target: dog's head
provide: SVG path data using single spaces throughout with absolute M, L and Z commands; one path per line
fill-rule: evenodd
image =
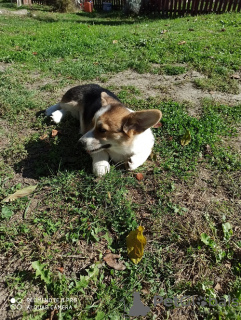
M 128 146 L 132 144 L 132 142 L 136 135 L 140 134 L 157 123 L 162 118 L 162 114 L 159 110 L 153 109 L 133 112 L 105 92 L 101 92 L 101 102 L 102 106 L 93 118 L 93 125 L 92 129 L 82 136 L 80 141 L 88 153 L 98 152 L 104 149 L 117 148 L 124 146 Z

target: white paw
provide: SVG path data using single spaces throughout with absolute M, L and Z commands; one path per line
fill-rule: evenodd
M 140 166 L 142 164 L 133 163 L 135 162 L 128 161 L 128 170 L 134 170 Z
M 45 115 L 47 116 L 51 116 L 53 112 L 54 112 L 59 109 L 59 104 L 54 104 L 56 105 L 50 106 L 47 110 L 46 108 Z
M 53 112 L 51 116 L 52 121 L 56 123 L 57 124 L 58 122 L 59 124 L 63 116 L 63 114 L 60 110 L 56 110 L 58 111 Z
M 100 177 L 104 175 L 110 171 L 110 164 L 106 161 L 101 161 L 99 162 L 94 164 L 93 167 L 93 173 L 98 177 Z
M 136 169 L 144 163 L 147 159 L 151 152 L 151 150 L 148 150 L 148 152 L 146 151 L 143 153 L 139 153 L 134 155 L 130 158 L 128 160 L 127 165 L 129 170 L 134 170 Z

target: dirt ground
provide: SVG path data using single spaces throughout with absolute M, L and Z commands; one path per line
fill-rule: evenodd
M 233 106 L 241 104 L 241 73 L 240 75 L 240 79 L 237 79 L 238 85 L 238 94 L 231 94 L 223 92 L 213 91 L 205 91 L 199 88 L 195 85 L 195 81 L 199 79 L 205 79 L 205 75 L 198 72 L 190 70 L 180 75 L 168 76 L 170 75 L 158 75 L 149 73 L 141 74 L 131 70 L 126 70 L 113 75 L 103 75 L 105 79 L 104 81 L 98 80 L 99 79 L 85 82 L 81 81 L 77 82 L 76 85 L 93 82 L 105 87 L 113 86 L 117 90 L 116 94 L 118 94 L 118 90 L 123 87 L 130 86 L 134 87 L 141 92 L 139 98 L 143 99 L 151 97 L 160 97 L 161 102 L 163 100 L 167 101 L 170 100 L 186 104 L 190 116 L 199 117 L 203 100 L 206 99 L 220 104 Z M 40 81 L 36 81 L 38 79 L 34 79 L 36 82 L 31 84 L 29 87 L 36 90 L 40 87 L 49 83 L 53 84 L 56 82 L 50 79 L 45 79 L 44 83 Z M 56 98 L 60 99 L 64 92 L 71 88 L 71 86 L 63 88 L 57 93 Z
M 151 97 L 160 97 L 160 100 L 170 100 L 187 104 L 187 110 L 190 116 L 199 117 L 201 112 L 201 107 L 204 99 L 207 99 L 214 103 L 233 106 L 241 104 L 241 80 L 237 80 L 238 82 L 239 94 L 232 94 L 215 91 L 205 91 L 200 89 L 195 86 L 195 80 L 205 78 L 204 75 L 196 71 L 189 71 L 183 74 L 177 76 L 159 75 L 154 75 L 149 73 L 143 74 L 139 74 L 136 72 L 129 70 L 111 76 L 105 85 L 110 86 L 119 86 L 117 87 L 126 86 L 132 86 L 140 90 L 140 92 L 143 94 L 139 97 L 143 99 Z M 232 145 L 237 151 L 241 152 L 241 127 L 237 127 L 238 132 L 238 136 L 233 138 Z M 103 84 L 99 83 L 99 84 L 104 86 Z
M 232 105 L 236 105 L 241 103 L 241 81 L 239 84 L 239 93 L 236 95 L 212 91 L 210 92 L 206 91 L 206 92 L 196 87 L 194 82 L 195 80 L 205 78 L 205 76 L 196 71 L 189 71 L 183 74 L 177 76 L 159 75 L 154 75 L 149 73 L 143 74 L 139 74 L 131 70 L 127 70 L 110 77 L 106 84 L 108 85 L 129 86 L 133 86 L 143 92 L 143 96 L 149 97 L 160 96 L 161 99 L 177 101 L 182 103 L 185 102 L 191 104 L 189 109 L 190 115 L 195 116 L 199 111 L 203 99 L 206 98 L 221 104 Z

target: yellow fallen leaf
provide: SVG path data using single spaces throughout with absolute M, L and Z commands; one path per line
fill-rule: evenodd
M 141 260 L 143 256 L 144 252 L 144 248 L 146 244 L 146 239 L 143 234 L 144 228 L 145 227 L 140 226 L 135 230 L 131 231 L 127 237 L 126 236 L 127 252 L 129 257 L 133 263 L 138 264 Z
M 10 195 L 6 198 L 1 201 L 5 202 L 8 202 L 13 201 L 19 198 L 27 196 L 30 194 L 36 189 L 37 185 L 32 185 L 34 186 L 29 186 L 20 190 L 19 190 L 14 193 Z
M 189 130 L 187 129 L 185 133 L 181 138 L 181 145 L 184 146 L 188 145 L 191 141 L 191 135 Z

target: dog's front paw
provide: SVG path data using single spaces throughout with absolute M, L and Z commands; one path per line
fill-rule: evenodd
M 126 167 L 127 167 L 127 170 L 134 170 L 138 167 L 140 166 L 136 163 L 131 161 L 131 158 L 129 162 L 128 160 Z
M 53 112 L 51 116 L 50 116 L 52 121 L 57 124 L 60 123 L 61 120 L 63 116 L 63 112 L 60 111 L 62 110 L 58 110 L 54 112 Z
M 110 166 L 109 162 L 105 161 L 101 161 L 99 162 L 94 164 L 93 167 L 93 173 L 98 177 L 100 177 L 104 175 L 110 171 Z
M 143 164 L 146 160 L 148 156 L 147 154 L 143 155 L 142 154 L 138 154 L 133 156 L 127 160 L 127 164 L 126 165 L 128 170 L 134 170 L 136 169 Z

